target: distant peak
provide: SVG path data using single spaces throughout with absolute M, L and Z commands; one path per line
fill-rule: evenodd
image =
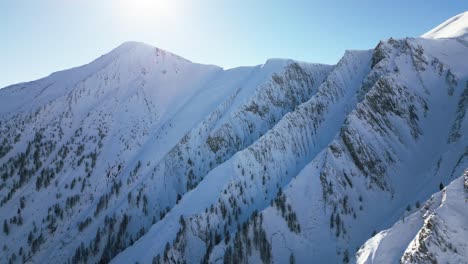
M 124 42 L 116 48 L 129 48 L 142 47 L 146 47 L 155 48 L 150 45 L 142 42 L 132 41 L 128 41 Z
M 147 58 L 152 56 L 157 57 L 157 59 L 163 60 L 171 58 L 178 61 L 182 61 L 186 62 L 191 63 L 191 61 L 184 58 L 175 54 L 160 48 L 151 45 L 146 43 L 135 41 L 126 41 L 117 47 L 107 54 L 112 57 L 119 56 L 123 54 L 128 53 L 132 54 L 132 56 L 140 58 Z
M 426 33 L 420 37 L 431 39 L 450 38 L 462 38 L 468 41 L 468 11 L 464 12 L 451 18 L 450 18 L 438 26 Z
M 112 51 L 112 52 L 116 52 L 119 53 L 137 49 L 140 50 L 162 50 L 158 48 L 148 44 L 142 42 L 132 41 L 127 41 L 125 42 L 124 42 Z
M 290 64 L 294 62 L 292 59 L 276 58 L 270 58 L 266 60 L 266 62 L 262 65 L 279 65 L 284 66 Z

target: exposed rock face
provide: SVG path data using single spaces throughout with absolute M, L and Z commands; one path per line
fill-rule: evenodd
M 393 262 L 410 263 L 465 263 L 468 250 L 466 239 L 468 235 L 468 212 L 467 208 L 468 194 L 468 169 L 464 174 L 438 193 L 434 194 L 418 211 L 398 222 L 391 228 L 381 232 L 366 242 L 360 249 L 357 254 L 357 263 L 389 263 Z

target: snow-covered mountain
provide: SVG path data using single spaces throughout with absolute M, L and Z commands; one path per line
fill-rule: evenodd
M 434 39 L 447 38 L 456 38 L 461 39 L 468 42 L 468 29 L 466 25 L 468 24 L 468 11 L 463 13 L 453 17 L 444 22 L 440 25 L 426 33 L 421 36 L 424 38 Z
M 453 181 L 445 190 L 453 196 L 463 195 L 457 179 L 468 166 L 467 110 L 468 100 L 468 73 L 467 12 L 449 20 L 420 38 L 390 39 L 382 41 L 373 50 L 348 52 L 333 66 L 278 59 L 270 59 L 262 65 L 225 70 L 216 66 L 197 64 L 163 50 L 135 42 L 126 43 L 87 65 L 56 73 L 37 81 L 10 86 L 0 90 L 0 216 L 2 227 L 0 262 L 69 263 L 219 263 L 262 262 L 333 263 L 382 260 L 424 262 L 432 247 L 421 248 L 420 240 L 441 239 L 426 223 L 429 216 L 448 211 L 447 216 L 433 219 L 456 221 L 457 226 L 443 233 L 443 239 L 459 238 L 458 255 L 444 254 L 452 260 L 467 260 L 466 242 L 462 236 L 468 227 L 466 214 L 450 213 L 467 210 L 460 197 L 451 198 L 451 203 L 431 202 L 451 209 L 436 210 L 429 202 L 420 209 L 421 203 L 442 187 Z M 398 232 L 406 232 L 407 237 L 399 237 Z M 399 223 L 404 218 L 415 222 Z
M 468 170 L 466 170 L 464 175 L 455 180 L 448 186 L 434 195 L 416 212 L 410 215 L 404 217 L 391 228 L 379 233 L 371 239 L 367 241 L 357 254 L 357 262 L 360 263 L 440 263 L 463 263 L 467 261 L 468 251 L 468 245 L 467 241 L 468 233 L 467 223 L 468 215 L 467 205 L 468 201 Z
M 49 260 L 58 262 L 70 259 L 80 250 L 81 243 L 87 243 L 100 236 L 104 237 L 99 245 L 93 244 L 93 261 L 100 260 L 107 261 L 138 238 L 155 222 L 162 218 L 185 192 L 194 188 L 207 172 L 233 155 L 236 151 L 249 145 L 268 130 L 289 111 L 312 96 L 330 70 L 331 66 L 300 63 L 289 60 L 270 60 L 256 67 L 243 67 L 225 71 L 215 66 L 195 64 L 162 50 L 138 43 L 126 43 L 88 65 L 55 74 L 35 82 L 15 85 L 1 90 L 1 173 L 2 177 L 1 210 L 9 230 L 5 246 L 5 258 L 17 255 L 16 259 Z M 113 232 L 113 221 L 121 222 L 125 215 L 132 218 L 124 237 L 119 237 L 110 244 L 104 238 Z M 24 248 L 29 240 L 36 241 L 29 249 Z M 26 206 L 36 201 L 42 201 L 35 206 Z M 105 246 L 114 248 L 112 252 L 105 250 Z M 10 245 L 11 240 L 18 242 Z

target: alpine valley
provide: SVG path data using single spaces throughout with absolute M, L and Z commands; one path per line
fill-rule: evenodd
M 270 59 L 262 65 L 229 69 L 194 63 L 171 53 L 142 43 L 128 42 L 86 65 L 54 73 L 44 79 L 0 88 L 0 263 L 468 263 L 468 11 L 452 18 L 420 37 L 381 40 L 373 50 L 347 51 L 336 65 L 313 64 L 284 59 Z

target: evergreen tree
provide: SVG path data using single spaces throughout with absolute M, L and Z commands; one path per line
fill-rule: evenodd
M 291 253 L 290 256 L 289 260 L 290 264 L 295 264 L 295 257 L 293 253 Z
M 7 235 L 9 235 L 9 227 L 6 219 L 5 218 L 3 228 L 3 232 Z

